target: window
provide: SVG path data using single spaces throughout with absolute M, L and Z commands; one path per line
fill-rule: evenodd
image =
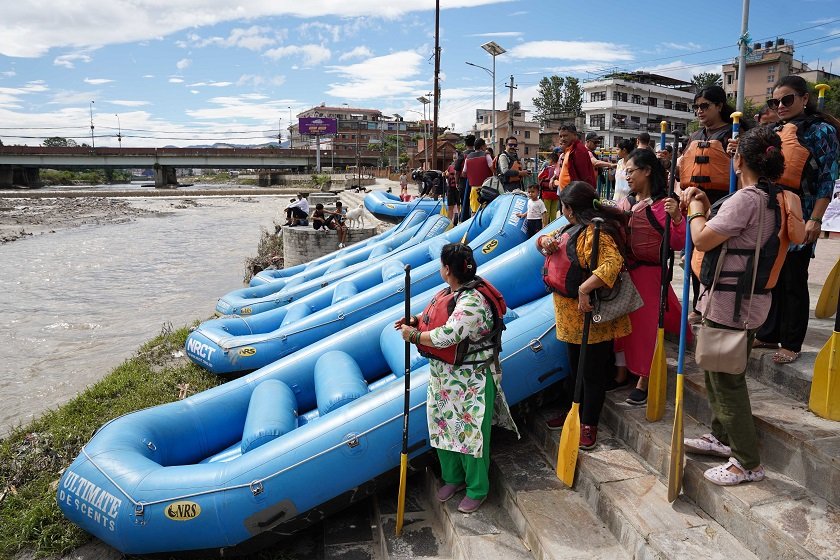
M 642 104 L 641 97 L 642 96 L 638 95 L 635 94 L 631 96 L 631 103 L 638 104 Z
M 631 122 L 638 123 L 640 123 L 640 117 L 636 116 L 631 116 L 630 118 Z
M 647 101 L 649 106 L 656 107 L 658 106 L 658 99 L 654 97 L 648 97 Z
M 767 89 L 766 87 L 766 95 L 770 96 L 771 95 L 772 95 L 773 88 L 772 87 L 768 87 Z
M 673 107 L 673 101 L 671 100 L 667 100 L 667 99 L 663 101 L 663 105 L 665 109 L 672 109 Z
M 768 74 L 767 81 L 768 83 L 772 83 L 775 82 L 775 74 Z
M 590 95 L 590 102 L 606 101 L 606 91 L 602 91 L 600 92 L 592 92 Z
M 613 91 L 613 100 L 616 101 L 627 102 L 628 98 L 628 94 L 624 92 Z
M 605 114 L 595 114 L 590 116 L 590 127 L 596 129 L 603 130 L 605 125 Z
M 530 139 L 530 131 L 524 131 L 524 138 L 526 139 Z
M 775 73 L 776 67 L 776 65 L 774 64 L 768 66 L 768 73 Z
M 525 146 L 524 153 L 526 155 L 530 154 L 529 153 L 529 147 L 527 146 Z
M 688 104 L 683 102 L 676 102 L 674 105 L 674 109 L 678 111 L 683 111 L 688 112 L 689 110 Z
M 733 74 L 729 73 L 727 73 L 726 76 L 726 81 L 727 85 L 731 85 L 733 81 Z

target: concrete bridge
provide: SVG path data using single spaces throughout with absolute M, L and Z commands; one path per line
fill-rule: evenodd
M 35 187 L 40 186 L 39 169 L 76 169 L 109 168 L 113 169 L 150 168 L 154 170 L 155 187 L 161 188 L 177 184 L 175 169 L 180 168 L 259 169 L 268 170 L 304 170 L 314 168 L 316 156 L 315 151 L 307 149 L 237 148 L 115 148 L 12 146 L 0 146 L 0 188 L 16 185 Z M 333 164 L 337 167 L 360 164 L 374 166 L 380 152 L 365 150 L 359 153 L 338 151 L 333 155 L 329 150 L 321 150 L 321 164 Z

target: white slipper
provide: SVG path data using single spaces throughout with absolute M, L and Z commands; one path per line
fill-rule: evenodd
M 720 466 L 709 469 L 704 472 L 704 477 L 715 484 L 722 486 L 734 486 L 744 482 L 756 482 L 765 479 L 765 471 L 760 465 L 757 470 L 750 470 L 746 469 L 734 458 L 730 458 L 728 463 Z M 728 469 L 733 465 L 738 468 L 739 472 L 733 472 Z
M 726 458 L 731 457 L 731 448 L 721 442 L 714 436 L 710 433 L 694 438 L 688 438 L 684 439 L 684 444 L 686 452 L 708 455 L 718 456 Z

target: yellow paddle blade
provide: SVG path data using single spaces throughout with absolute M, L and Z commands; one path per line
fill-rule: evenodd
M 835 331 L 817 355 L 814 368 L 811 391 L 809 401 L 809 407 L 812 412 L 821 417 L 836 421 L 840 420 L 840 333 Z
M 572 487 L 574 480 L 576 466 L 580 442 L 580 432 L 579 403 L 573 403 L 571 408 L 566 417 L 560 439 L 557 460 L 556 473 L 559 479 L 562 480 L 567 487 Z
M 664 328 L 659 328 L 657 332 L 657 336 L 655 349 L 651 365 L 648 388 L 648 396 L 646 412 L 646 417 L 649 422 L 655 422 L 661 420 L 664 415 L 667 396 L 666 394 L 667 378 L 667 365 L 665 349 Z
M 674 423 L 672 432 L 668 478 L 668 500 L 671 504 L 676 500 L 679 495 L 681 490 L 684 466 L 684 442 L 683 413 L 683 375 L 677 375 L 677 382 Z
M 838 298 L 840 295 L 840 259 L 838 259 L 829 274 L 823 286 L 815 310 L 815 317 L 822 319 L 831 317 L 837 311 Z
M 408 459 L 407 454 L 403 453 L 400 458 L 400 472 L 398 498 L 397 508 L 396 531 L 396 536 L 399 537 L 402 531 L 404 518 L 406 489 Z

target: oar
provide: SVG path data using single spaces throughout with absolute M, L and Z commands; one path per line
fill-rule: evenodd
M 687 222 L 686 228 L 684 274 L 682 301 L 682 308 L 677 370 L 674 421 L 672 433 L 668 477 L 668 502 L 674 502 L 677 498 L 681 489 L 683 474 L 684 453 L 683 402 L 683 387 L 685 354 L 688 326 L 687 320 L 690 294 L 689 290 L 691 274 L 690 270 L 693 245 L 689 224 Z
M 825 92 L 831 88 L 828 84 L 817 84 L 815 87 L 818 93 L 817 110 L 819 111 L 823 111 L 825 104 Z
M 840 304 L 837 304 L 834 330 L 830 338 L 817 355 L 814 368 L 811 391 L 809 401 L 809 407 L 816 415 L 835 421 L 840 420 Z
M 587 312 L 584 316 L 583 330 L 572 406 L 566 417 L 561 434 L 559 445 L 556 472 L 557 476 L 570 488 L 573 484 L 580 442 L 580 427 L 579 405 L 581 400 L 582 386 L 582 379 L 584 375 L 589 333 L 593 313 Z M 598 260 L 600 231 L 603 219 L 593 217 L 594 229 L 590 263 L 590 272 L 597 267 Z
M 743 115 L 742 112 L 737 111 L 730 114 L 733 120 L 732 129 L 732 140 L 737 139 L 739 135 L 740 123 L 740 119 Z M 737 189 L 737 179 L 734 167 L 734 157 L 730 165 L 730 193 L 734 193 Z
M 666 137 L 667 121 L 664 120 L 660 122 L 661 133 L 660 134 L 660 151 L 665 150 L 666 141 Z
M 838 296 L 840 296 L 840 259 L 838 259 L 829 274 L 823 286 L 815 310 L 815 317 L 822 319 L 829 318 L 835 311 L 838 305 Z
M 399 489 L 398 494 L 396 528 L 396 536 L 400 537 L 404 518 L 408 460 L 408 437 L 410 402 L 410 344 L 407 340 L 405 344 L 404 385 L 404 410 L 402 444 L 402 449 L 400 459 Z M 410 275 L 411 265 L 406 264 L 404 268 L 405 272 L 405 324 L 410 324 L 411 315 L 410 306 L 410 290 L 411 286 Z
M 664 332 L 664 319 L 668 294 L 669 282 L 668 283 L 671 215 L 666 212 L 665 223 L 660 259 L 661 263 L 661 280 L 658 324 L 656 344 L 652 360 L 648 384 L 648 397 L 646 411 L 646 417 L 649 422 L 659 421 L 664 415 L 667 396 L 667 367 Z M 671 167 L 672 171 L 669 175 L 668 194 L 669 199 L 673 195 L 676 173 L 677 158 L 679 133 L 675 131 L 674 149 L 671 155 Z

